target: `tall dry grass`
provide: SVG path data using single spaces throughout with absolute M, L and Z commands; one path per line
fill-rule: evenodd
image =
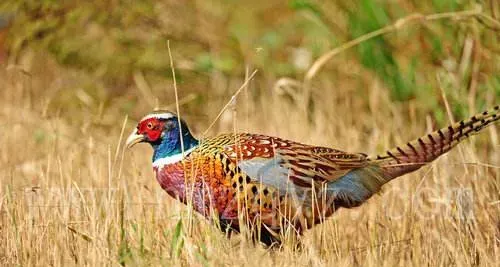
M 359 208 L 339 211 L 325 223 L 306 233 L 303 248 L 297 251 L 291 245 L 275 252 L 256 246 L 235 235 L 229 240 L 201 217 L 194 216 L 194 231 L 187 231 L 185 220 L 189 213 L 184 207 L 161 191 L 154 178 L 150 165 L 151 149 L 145 145 L 133 151 L 125 151 L 122 145 L 124 130 L 127 134 L 147 107 L 140 107 L 129 116 L 120 109 L 129 96 L 117 98 L 104 109 L 89 102 L 92 98 L 75 89 L 75 103 L 58 102 L 66 93 L 63 88 L 74 87 L 89 78 L 79 73 L 61 68 L 44 56 L 28 53 L 21 66 L 1 68 L 0 78 L 3 82 L 0 101 L 1 140 L 0 145 L 0 264 L 5 265 L 41 266 L 96 265 L 226 265 L 249 266 L 257 265 L 372 266 L 419 265 L 496 266 L 500 259 L 500 186 L 498 128 L 493 126 L 429 166 L 386 185 L 384 191 Z M 313 94 L 315 112 L 306 117 L 290 96 L 271 91 L 256 97 L 251 94 L 256 84 L 251 84 L 222 116 L 210 134 L 235 129 L 276 135 L 304 142 L 371 154 L 423 134 L 433 127 L 430 118 L 410 115 L 399 106 L 392 104 L 386 90 L 374 82 L 365 98 L 351 97 L 348 83 L 341 88 L 333 86 Z M 231 95 L 229 92 L 205 107 L 206 119 L 184 114 L 197 133 L 201 134 Z M 174 96 L 171 84 L 163 93 Z

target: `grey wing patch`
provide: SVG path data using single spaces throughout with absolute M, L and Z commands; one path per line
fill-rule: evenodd
M 255 158 L 248 160 L 239 161 L 238 166 L 250 179 L 256 182 L 261 183 L 268 186 L 273 186 L 281 192 L 290 192 L 291 190 L 295 191 L 295 185 L 291 182 L 289 178 L 291 170 L 287 168 L 282 165 L 279 156 L 276 156 L 272 158 Z
M 371 167 L 362 168 L 354 170 L 341 177 L 341 178 L 335 181 L 327 183 L 328 194 L 334 196 L 340 206 L 349 208 L 358 206 L 360 205 L 381 189 L 382 185 L 388 181 L 382 174 L 381 169 L 377 166 L 369 166 Z

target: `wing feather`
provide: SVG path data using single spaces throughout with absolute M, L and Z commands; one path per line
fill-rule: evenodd
M 219 142 L 221 151 L 223 153 L 253 180 L 275 186 L 280 189 L 289 189 L 287 183 L 291 182 L 298 186 L 305 187 L 309 187 L 316 183 L 329 182 L 335 181 L 354 169 L 365 167 L 368 163 L 366 155 L 358 153 L 349 153 L 339 150 L 325 147 L 311 146 L 279 138 L 261 135 L 243 134 L 236 135 L 225 135 L 224 140 L 234 140 L 231 142 Z

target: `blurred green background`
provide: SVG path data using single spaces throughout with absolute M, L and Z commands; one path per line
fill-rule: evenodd
M 75 77 L 73 82 L 63 84 L 49 108 L 65 111 L 84 107 L 105 110 L 117 99 L 121 99 L 117 108 L 124 113 L 133 112 L 138 105 L 169 105 L 174 102 L 173 95 L 166 92 L 165 86 L 171 86 L 172 80 L 167 44 L 170 40 L 181 99 L 185 102 L 183 108 L 201 114 L 212 98 L 229 95 L 237 89 L 247 73 L 259 69 L 251 94 L 255 97 L 276 89 L 276 82 L 283 77 L 302 82 L 305 74 L 313 62 L 326 52 L 348 41 L 393 23 L 399 19 L 416 12 L 426 14 L 481 9 L 484 16 L 437 20 L 425 23 L 413 23 L 388 34 L 367 41 L 334 57 L 319 72 L 312 81 L 312 94 L 317 97 L 339 90 L 347 98 L 363 98 L 374 84 L 384 87 L 395 105 L 412 105 L 423 114 L 431 114 L 440 122 L 447 120 L 442 95 L 446 95 L 454 114 L 460 118 L 496 102 L 500 95 L 500 10 L 498 0 L 471 1 L 467 0 L 408 0 L 390 1 L 372 0 L 350 1 L 279 0 L 235 1 L 174 1 L 89 0 L 81 1 L 29 0 L 3 0 L 0 4 L 6 38 L 0 42 L 5 55 L 3 63 L 28 69 L 31 74 L 46 68 L 46 64 L 54 64 L 70 71 Z M 48 78 L 53 81 L 57 78 L 58 72 Z M 314 109 L 314 98 L 309 108 Z

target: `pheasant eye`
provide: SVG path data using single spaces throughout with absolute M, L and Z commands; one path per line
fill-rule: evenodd
M 150 121 L 147 125 L 147 127 L 150 131 L 151 130 L 153 129 L 153 125 Z

